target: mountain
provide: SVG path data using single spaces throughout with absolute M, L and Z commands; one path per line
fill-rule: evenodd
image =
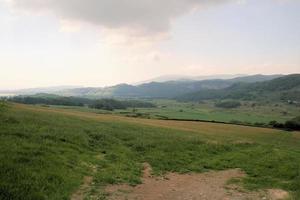
M 222 79 L 232 79 L 234 78 L 247 76 L 248 75 L 237 74 L 233 75 L 227 74 L 222 74 L 218 75 L 202 76 L 192 76 L 174 75 L 167 75 L 161 76 L 151 79 L 144 81 L 139 82 L 132 85 L 139 85 L 147 83 L 156 82 L 160 82 L 179 81 L 198 81 L 203 80 Z
M 267 75 L 255 74 L 257 75 L 246 76 L 238 77 L 231 79 L 231 81 L 236 82 L 240 82 L 253 83 L 258 82 L 267 81 L 277 78 L 284 76 L 280 74 L 271 75 Z
M 263 81 L 270 80 L 274 78 L 277 78 L 284 75 L 277 74 L 275 75 L 259 75 L 261 74 L 253 75 L 249 75 L 237 74 L 233 75 L 227 74 L 220 74 L 220 75 L 200 76 L 189 76 L 175 75 L 171 75 L 161 76 L 151 79 L 133 84 L 134 85 L 139 85 L 147 83 L 155 82 L 159 82 L 180 81 L 193 81 L 212 80 L 219 79 L 226 80 L 230 79 L 243 82 L 250 82 Z
M 197 81 L 185 80 L 176 81 L 158 82 L 152 82 L 138 85 L 120 84 L 115 86 L 100 88 L 91 88 L 93 87 L 83 88 L 69 89 L 55 92 L 55 94 L 66 96 L 77 96 L 93 98 L 107 98 L 111 97 L 122 98 L 173 98 L 182 95 L 186 94 L 200 91 L 205 90 L 212 90 L 223 89 L 231 86 L 235 83 L 247 83 L 258 82 L 262 81 L 269 80 L 276 78 L 281 75 L 252 75 L 254 76 L 239 77 L 231 79 L 217 79 Z
M 287 101 L 300 101 L 300 74 L 292 74 L 266 81 L 250 83 L 248 82 L 238 82 L 233 84 L 229 87 L 224 88 L 220 89 L 215 89 L 199 90 L 199 91 L 186 94 L 177 97 L 178 100 L 189 101 L 196 101 L 210 99 L 231 99 L 254 100 L 262 100 L 266 99 L 271 100 L 278 101 L 282 100 Z

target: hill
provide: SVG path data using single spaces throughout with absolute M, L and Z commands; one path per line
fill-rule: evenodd
M 239 82 L 234 84 L 229 87 L 221 89 L 209 89 L 182 95 L 177 98 L 178 100 L 191 101 L 195 101 L 211 99 L 229 99 L 252 100 L 264 100 L 285 101 L 289 101 L 291 102 L 295 101 L 300 102 L 300 74 L 292 74 L 267 81 L 252 83 L 243 83 Z
M 250 76 L 248 75 L 237 74 L 233 75 L 227 74 L 219 74 L 221 75 L 195 76 L 190 76 L 174 75 L 170 75 L 162 76 L 151 79 L 134 84 L 135 85 L 139 85 L 147 83 L 155 82 L 159 82 L 178 81 L 194 81 L 211 80 L 220 79 L 224 80 L 233 79 L 239 79 L 242 81 L 247 81 L 247 79 L 252 82 L 265 80 L 269 80 L 273 78 L 277 78 L 284 75 L 277 74 L 275 75 L 258 75 L 260 74 Z
M 239 168 L 248 175 L 240 179 L 240 186 L 249 189 L 258 189 L 263 191 L 270 188 L 280 188 L 286 190 L 296 199 L 300 199 L 300 180 L 299 171 L 300 153 L 299 132 L 288 132 L 271 129 L 209 123 L 136 119 L 111 115 L 105 115 L 27 105 L 10 104 L 4 112 L 0 112 L 0 192 L 0 200 L 24 200 L 69 199 L 84 182 L 86 199 L 104 199 L 108 196 L 104 189 L 106 185 L 125 183 L 135 185 L 141 183 L 141 175 L 144 161 L 152 166 L 154 176 L 164 175 L 168 172 L 179 173 L 199 173 L 211 170 L 222 170 Z
M 159 82 L 178 81 L 199 81 L 204 80 L 223 79 L 232 79 L 234 78 L 248 76 L 246 75 L 239 74 L 233 75 L 222 75 L 223 74 L 219 75 L 203 76 L 193 76 L 175 75 L 166 75 L 157 77 L 147 80 L 139 82 L 133 85 L 139 85 L 147 83 L 155 82 Z
M 55 93 L 60 95 L 67 96 L 79 96 L 93 98 L 106 98 L 110 97 L 127 98 L 172 98 L 189 93 L 196 92 L 203 90 L 214 89 L 221 89 L 226 88 L 231 86 L 235 83 L 242 82 L 250 83 L 257 82 L 274 79 L 280 75 L 254 75 L 250 76 L 241 77 L 230 79 L 218 79 L 197 81 L 185 80 L 176 81 L 160 82 L 152 82 L 138 85 L 134 86 L 135 85 L 122 84 L 114 86 L 102 88 L 80 88 L 60 91 Z

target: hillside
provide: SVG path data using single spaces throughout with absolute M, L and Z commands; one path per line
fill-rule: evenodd
M 233 75 L 222 75 L 223 74 L 219 75 L 203 76 L 193 76 L 175 75 L 165 75 L 157 77 L 143 81 L 139 82 L 133 85 L 139 85 L 147 83 L 155 82 L 159 82 L 178 81 L 199 81 L 204 80 L 223 79 L 232 79 L 234 78 L 248 76 L 246 75 L 239 74 Z
M 220 89 L 214 90 L 216 89 L 209 89 L 182 95 L 177 98 L 178 100 L 191 101 L 195 101 L 211 99 L 230 99 L 253 100 L 263 100 L 286 101 L 300 101 L 300 74 L 292 74 L 294 75 L 289 75 L 277 78 L 272 80 L 260 82 L 252 83 L 236 83 L 226 88 Z
M 69 199 L 77 191 L 81 184 L 85 184 L 85 199 L 105 199 L 109 196 L 104 189 L 106 185 L 124 183 L 136 185 L 141 183 L 143 163 L 147 162 L 152 167 L 154 176 L 159 176 L 168 172 L 179 173 L 199 173 L 211 170 L 223 170 L 239 168 L 247 175 L 238 180 L 242 188 L 266 190 L 264 189 L 280 188 L 286 190 L 297 200 L 300 196 L 299 185 L 300 181 L 299 172 L 300 153 L 299 132 L 288 132 L 271 129 L 209 123 L 136 119 L 111 115 L 104 115 L 59 109 L 11 104 L 0 112 L 0 161 L 0 200 L 30 200 L 34 199 L 43 200 Z
M 281 75 L 255 75 L 251 76 L 240 77 L 231 79 L 219 79 L 196 81 L 190 81 L 192 80 L 184 81 L 185 80 L 178 81 L 158 82 L 154 82 L 137 85 L 135 86 L 126 84 L 122 84 L 114 86 L 102 88 L 80 88 L 60 91 L 55 93 L 60 95 L 67 96 L 79 96 L 93 98 L 105 98 L 109 97 L 128 98 L 172 98 L 189 93 L 197 92 L 202 90 L 215 89 L 221 89 L 229 87 L 236 83 L 242 82 L 249 83 L 258 82 L 273 79 Z

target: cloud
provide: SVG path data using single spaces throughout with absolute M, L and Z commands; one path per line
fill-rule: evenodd
M 237 0 L 5 0 L 10 2 L 13 6 L 15 8 L 35 13 L 48 12 L 53 13 L 63 20 L 68 21 L 87 23 L 102 27 L 108 29 L 122 29 L 134 31 L 137 34 L 150 34 L 165 33 L 169 31 L 173 20 L 180 16 L 201 8 Z

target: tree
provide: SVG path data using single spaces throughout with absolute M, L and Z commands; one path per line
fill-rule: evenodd
M 285 128 L 293 130 L 300 130 L 300 116 L 295 118 L 294 118 L 291 120 L 286 121 L 285 126 Z

